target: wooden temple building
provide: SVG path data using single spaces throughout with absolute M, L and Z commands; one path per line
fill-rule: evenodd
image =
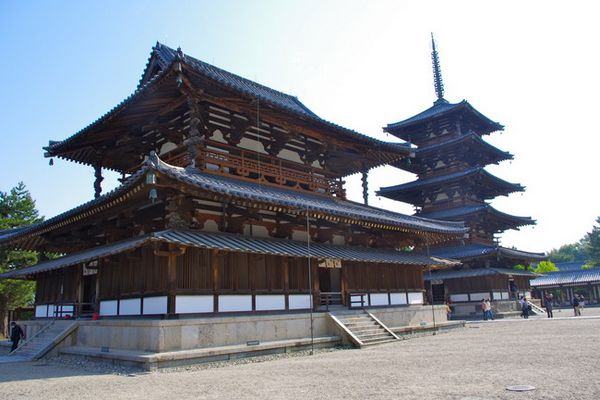
M 95 199 L 33 226 L 0 232 L 0 246 L 56 254 L 60 257 L 3 274 L 0 278 L 36 280 L 35 318 L 97 313 L 102 320 L 111 318 L 246 315 L 305 312 L 331 306 L 410 307 L 424 304 L 424 269 L 453 266 L 456 262 L 401 249 L 433 247 L 435 254 L 456 256 L 439 246 L 459 243 L 467 231 L 462 222 L 432 220 L 444 207 L 424 205 L 418 216 L 409 216 L 373 207 L 345 199 L 344 177 L 362 172 L 366 192 L 366 174 L 371 168 L 390 163 L 406 169 L 410 146 L 376 140 L 322 119 L 293 97 L 243 78 L 157 43 L 135 92 L 96 121 L 63 141 L 49 141 L 45 157 L 59 158 L 94 168 Z M 472 244 L 504 255 L 505 251 L 491 245 L 491 232 L 530 221 L 500 214 L 480 201 L 513 188 L 479 169 L 469 176 L 468 182 L 485 182 L 461 206 L 487 207 L 471 219 L 487 231 L 474 234 Z M 479 136 L 494 127 L 464 102 L 452 107 L 440 98 L 435 107 L 453 110 L 443 115 L 465 123 L 453 131 L 452 138 L 468 133 L 472 146 L 484 146 Z M 105 170 L 122 173 L 121 186 L 102 194 L 101 184 Z M 487 145 L 481 160 L 453 158 L 453 165 L 479 164 L 499 155 Z M 439 173 L 428 170 L 420 152 L 410 168 L 427 176 Z M 405 190 L 384 189 L 385 196 L 412 201 Z M 425 130 L 411 130 L 415 143 L 439 143 L 425 139 Z M 402 123 L 388 131 L 406 138 Z
M 528 264 L 545 258 L 544 254 L 535 253 L 499 246 L 498 235 L 508 229 L 514 229 L 536 223 L 531 218 L 516 216 L 495 209 L 489 202 L 493 198 L 524 190 L 523 186 L 505 181 L 486 171 L 484 166 L 512 159 L 512 155 L 493 146 L 484 140 L 484 136 L 503 129 L 502 125 L 491 120 L 478 111 L 466 100 L 456 103 L 449 103 L 444 97 L 444 91 L 437 50 L 432 37 L 432 56 L 436 99 L 432 107 L 408 119 L 387 125 L 384 130 L 395 136 L 418 146 L 412 158 L 404 158 L 392 163 L 396 167 L 417 174 L 417 179 L 412 182 L 381 188 L 377 194 L 391 199 L 412 204 L 416 209 L 416 216 L 451 221 L 464 221 L 470 232 L 460 239 L 430 246 L 430 255 L 460 260 L 462 264 L 452 269 L 434 272 L 426 277 L 432 290 L 432 297 L 435 302 L 442 302 L 448 298 L 455 302 L 478 302 L 483 299 L 508 300 L 511 294 L 529 294 L 531 273 L 513 270 L 516 264 Z

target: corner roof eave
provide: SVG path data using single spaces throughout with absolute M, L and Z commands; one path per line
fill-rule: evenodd
M 147 185 L 143 179 L 149 170 L 175 180 L 218 195 L 222 195 L 246 201 L 251 200 L 266 204 L 272 204 L 314 214 L 331 215 L 342 219 L 346 218 L 370 226 L 384 226 L 396 227 L 400 230 L 418 231 L 458 236 L 468 232 L 463 223 L 441 221 L 405 215 L 328 196 L 302 192 L 271 186 L 265 186 L 186 169 L 169 165 L 161 160 L 155 155 L 151 155 L 142 167 L 117 188 L 97 198 L 40 223 L 23 228 L 17 228 L 13 231 L 2 231 L 0 235 L 0 246 L 16 243 L 32 236 L 37 236 L 93 215 L 125 201 Z
M 505 129 L 503 125 L 490 119 L 477 110 L 466 100 L 462 100 L 460 103 L 437 102 L 428 109 L 404 120 L 389 124 L 382 128 L 384 131 L 392 134 L 396 131 L 401 131 L 422 123 L 429 119 L 441 117 L 463 109 L 466 109 L 471 112 L 486 125 L 489 127 L 487 133 L 488 133 Z

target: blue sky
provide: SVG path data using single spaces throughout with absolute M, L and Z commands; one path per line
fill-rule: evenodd
M 319 116 L 375 137 L 387 140 L 380 127 L 405 118 L 430 106 L 434 98 L 431 73 L 429 31 L 437 34 L 447 98 L 453 102 L 466 98 L 485 115 L 506 125 L 506 130 L 487 139 L 515 155 L 515 160 L 488 169 L 502 178 L 527 185 L 527 192 L 495 200 L 492 204 L 503 211 L 536 218 L 539 226 L 505 233 L 504 244 L 541 251 L 581 238 L 600 214 L 597 171 L 598 127 L 596 120 L 599 84 L 594 78 L 600 60 L 596 50 L 599 31 L 593 2 L 576 2 L 566 8 L 559 2 L 504 2 L 490 5 L 486 2 L 310 1 L 176 1 L 29 2 L 1 0 L 0 5 L 0 128 L 3 150 L 0 160 L 0 190 L 7 190 L 22 179 L 30 189 L 41 211 L 47 218 L 92 198 L 93 172 L 91 168 L 56 159 L 51 168 L 41 149 L 50 140 L 62 140 L 89 124 L 133 92 L 152 48 L 157 40 L 210 63 L 298 97 Z M 371 189 L 413 180 L 410 174 L 388 167 L 374 170 L 370 176 Z M 372 204 L 411 214 L 411 207 L 371 196 Z M 348 178 L 350 197 L 361 199 L 358 177 Z M 115 187 L 115 177 L 109 176 L 104 187 Z

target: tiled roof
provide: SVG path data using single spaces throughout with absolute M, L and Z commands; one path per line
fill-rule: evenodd
M 503 151 L 487 142 L 478 135 L 471 132 L 466 134 L 452 138 L 436 144 L 420 146 L 420 147 L 414 151 L 417 156 L 436 150 L 445 148 L 459 144 L 468 141 L 473 141 L 481 145 L 482 149 L 495 153 L 499 159 L 505 160 L 512 159 L 513 155 L 508 152 Z
M 235 252 L 262 254 L 297 257 L 306 257 L 310 254 L 311 258 L 330 258 L 348 261 L 357 261 L 373 263 L 389 263 L 407 265 L 416 265 L 442 267 L 456 265 L 453 261 L 393 250 L 386 250 L 370 248 L 333 245 L 318 243 L 310 243 L 310 251 L 306 242 L 281 239 L 266 239 L 232 234 L 203 232 L 190 230 L 165 230 L 98 247 L 67 255 L 61 258 L 45 261 L 32 266 L 0 274 L 0 279 L 15 278 L 20 278 L 47 271 L 59 269 L 134 249 L 153 241 L 179 244 L 185 246 L 209 249 L 217 249 Z
M 580 271 L 585 263 L 585 261 L 574 261 L 572 262 L 565 262 L 555 263 L 556 266 L 559 270 L 559 272 L 570 271 Z
M 500 268 L 479 268 L 475 269 L 467 269 L 453 270 L 435 271 L 430 274 L 428 273 L 424 275 L 424 280 L 440 280 L 462 278 L 480 277 L 487 276 L 498 275 L 529 276 L 534 277 L 538 275 L 528 271 Z
M 450 103 L 444 100 L 442 101 L 436 101 L 433 106 L 422 112 L 414 116 L 399 122 L 389 124 L 384 129 L 389 132 L 399 129 L 403 129 L 425 121 L 428 119 L 441 116 L 447 114 L 463 109 L 471 112 L 486 124 L 490 126 L 490 131 L 500 130 L 504 129 L 502 125 L 489 119 L 478 111 L 465 100 L 458 103 Z
M 292 113 L 302 118 L 322 125 L 326 128 L 333 129 L 351 138 L 373 145 L 375 149 L 395 153 L 410 154 L 410 145 L 405 143 L 385 142 L 328 121 L 319 117 L 297 99 L 298 98 L 270 88 L 211 65 L 187 55 L 182 55 L 182 62 L 190 66 L 193 70 L 226 87 L 253 98 L 257 98 L 272 106 Z M 170 72 L 170 67 L 177 59 L 177 51 L 158 42 L 152 50 L 151 58 L 156 57 L 161 67 L 161 71 L 147 80 L 140 83 L 136 91 L 104 115 L 83 129 L 63 141 L 52 141 L 45 149 L 50 157 L 61 151 L 60 149 L 75 139 L 112 118 L 127 106 L 142 95 L 145 91 L 166 74 Z
M 501 179 L 489 173 L 482 167 L 475 167 L 460 171 L 428 178 L 418 179 L 414 181 L 398 185 L 380 188 L 377 194 L 386 197 L 388 195 L 399 194 L 403 192 L 408 192 L 416 190 L 420 190 L 426 187 L 434 186 L 444 184 L 462 179 L 468 177 L 478 175 L 495 185 L 506 189 L 508 193 L 522 191 L 525 189 L 522 185 L 508 182 Z
M 528 217 L 510 215 L 497 210 L 489 204 L 482 204 L 478 205 L 471 205 L 446 209 L 427 213 L 421 213 L 417 215 L 427 218 L 445 220 L 445 219 L 456 220 L 473 214 L 485 212 L 489 213 L 503 219 L 507 219 L 514 222 L 518 226 L 535 224 L 535 221 Z
M 143 179 L 149 168 L 172 178 L 207 191 L 240 199 L 247 199 L 271 204 L 297 208 L 301 211 L 319 212 L 329 215 L 354 219 L 374 223 L 383 224 L 424 231 L 459 235 L 468 231 L 461 222 L 438 221 L 401 214 L 333 197 L 300 192 L 295 190 L 263 185 L 172 166 L 161 161 L 156 155 L 151 155 L 144 167 L 128 178 L 122 185 L 98 198 L 37 224 L 26 227 L 2 232 L 0 236 L 0 245 L 28 236 L 46 232 L 80 217 L 84 213 L 89 214 L 94 210 L 104 209 L 130 196 L 130 191 L 144 184 Z
M 156 170 L 178 180 L 212 192 L 233 197 L 296 208 L 302 211 L 307 209 L 311 212 L 322 212 L 329 215 L 344 217 L 377 223 L 434 232 L 456 234 L 465 233 L 466 229 L 462 223 L 452 222 L 442 222 L 425 218 L 410 216 L 334 197 L 308 193 L 273 186 L 261 185 L 254 183 L 197 171 L 193 171 L 183 168 L 172 166 L 163 162 L 157 157 L 151 157 L 149 161 Z
M 253 97 L 257 97 L 265 101 L 298 114 L 313 118 L 318 118 L 317 115 L 300 102 L 297 97 L 278 91 L 209 64 L 188 55 L 183 55 L 183 61 L 192 67 L 195 71 L 204 75 L 224 85 Z M 153 54 L 157 55 L 161 62 L 161 67 L 166 68 L 177 59 L 177 51 L 161 43 L 157 43 L 153 50 Z
M 594 283 L 600 283 L 600 268 L 593 268 L 595 269 L 581 270 L 577 270 L 553 272 L 535 279 L 531 281 L 531 286 L 537 287 L 548 286 L 571 285 Z
M 507 248 L 499 246 L 479 244 L 468 244 L 463 246 L 457 246 L 439 247 L 431 248 L 430 254 L 438 257 L 461 260 L 469 258 L 475 258 L 493 255 L 504 256 L 508 258 L 513 258 L 529 260 L 542 260 L 546 258 L 545 253 L 536 253 Z

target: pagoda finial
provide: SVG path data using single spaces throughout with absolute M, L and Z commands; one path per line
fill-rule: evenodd
M 444 97 L 444 87 L 441 72 L 438 53 L 436 47 L 434 38 L 433 33 L 431 33 L 432 47 L 432 62 L 434 78 L 434 84 L 435 90 L 437 97 L 437 101 L 445 101 L 443 95 Z

